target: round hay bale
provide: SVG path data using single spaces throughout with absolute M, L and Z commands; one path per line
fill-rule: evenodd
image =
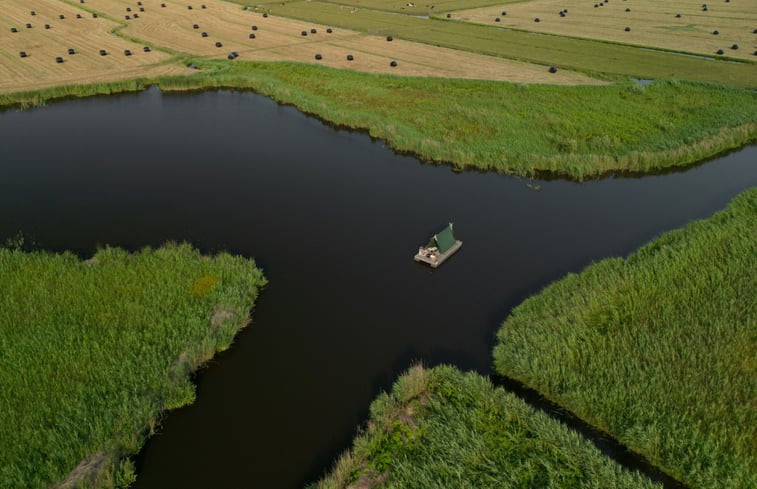
M 540 21 L 540 17 L 539 19 L 538 17 L 534 19 L 534 22 L 539 23 Z
M 138 13 L 134 13 L 133 16 L 134 19 L 139 18 L 139 14 Z
M 75 49 L 73 48 L 68 48 L 67 53 L 70 55 L 74 55 L 75 53 Z
M 142 6 L 144 4 L 140 1 L 138 1 L 137 4 L 138 6 Z
M 557 72 L 558 70 L 555 66 L 551 66 L 548 70 L 549 73 L 553 73 L 553 74 Z
M 22 58 L 26 58 L 28 56 L 26 52 L 25 51 L 21 51 L 20 50 L 19 55 Z
M 506 16 L 507 14 L 507 12 L 506 11 L 502 11 L 501 14 L 502 16 Z
M 631 28 L 627 26 L 628 27 L 625 27 L 624 31 L 626 32 L 630 32 L 631 30 Z
M 125 20 L 130 20 L 130 16 L 129 15 L 125 15 Z
M 216 41 L 218 42 L 215 42 L 215 47 L 219 48 L 223 46 L 223 45 L 220 41 Z
M 626 12 L 631 12 L 631 9 L 630 8 L 626 8 L 625 11 Z
M 83 18 L 82 17 L 81 14 L 76 14 L 76 18 L 79 19 Z
M 34 11 L 32 11 L 30 12 L 31 16 L 36 16 L 36 12 Z
M 708 11 L 708 9 L 706 6 L 702 8 L 702 11 Z
M 717 30 L 715 30 L 711 33 L 714 35 L 719 35 L 719 31 Z
M 166 4 L 165 3 L 161 3 L 161 8 L 166 8 Z
M 26 26 L 27 29 L 31 29 L 32 28 L 32 24 L 31 23 L 27 23 Z
M 205 4 L 202 4 L 201 7 L 201 9 L 205 9 L 207 8 Z
M 561 11 L 560 14 L 559 12 L 560 17 L 565 17 L 566 15 L 565 13 Z
M 595 3 L 594 6 L 594 8 L 598 8 L 599 6 L 599 5 Z
M 140 7 L 139 10 L 140 12 L 144 12 L 146 10 L 142 7 Z
M 201 37 L 205 38 L 208 37 L 208 33 L 206 32 L 202 32 L 201 35 Z
M 128 49 L 124 50 L 124 55 L 127 56 L 131 56 L 132 54 L 133 53 L 129 50 Z
M 307 31 L 303 31 L 305 30 L 301 31 L 301 36 L 307 36 Z
M 253 33 L 250 33 L 249 35 L 249 39 L 255 39 L 256 37 L 257 36 Z
M 398 65 L 397 61 L 393 60 L 390 62 L 390 66 L 393 67 L 397 67 Z
M 732 50 L 738 50 L 739 48 L 738 44 L 733 44 L 731 47 Z
M 722 55 L 724 54 L 724 50 L 722 49 L 718 49 L 715 54 Z
M 256 25 L 252 25 L 251 28 L 251 30 L 256 31 L 258 30 L 258 26 Z
M 681 14 L 679 13 L 677 13 L 675 17 L 677 18 L 681 18 Z
M 268 14 L 267 13 L 263 13 L 263 18 L 267 18 L 268 16 Z
M 451 18 L 451 14 L 447 13 L 446 15 L 446 19 L 447 17 L 448 19 Z
M 199 25 L 197 24 L 193 24 L 193 29 L 199 29 Z
M 94 18 L 98 18 L 98 17 L 97 13 L 92 13 L 92 17 Z
M 317 32 L 318 31 L 314 28 L 313 27 L 310 31 L 311 34 L 316 34 Z
M 387 42 L 389 42 L 393 41 L 393 37 L 391 36 L 387 36 L 387 39 L 386 37 Z
M 234 54 L 229 54 L 227 57 L 227 59 L 232 60 L 236 58 L 232 55 Z
M 188 10 L 192 10 L 194 8 L 190 5 L 188 6 L 187 7 Z
M 322 59 L 322 55 L 320 54 L 315 54 L 315 58 L 316 60 L 320 60 Z
M 328 33 L 332 33 L 333 32 L 332 28 L 327 28 L 326 32 Z
M 100 50 L 99 51 L 99 55 L 102 56 L 106 56 L 108 54 L 106 50 L 102 49 Z
M 18 31 L 18 29 L 14 27 L 13 27 L 9 30 L 13 33 L 17 33 Z
M 131 8 L 130 7 L 126 7 L 126 12 L 131 12 Z
M 495 22 L 500 22 L 501 20 L 498 16 L 496 19 L 495 17 Z
M 45 29 L 49 29 L 52 27 L 48 24 L 45 24 L 44 27 Z
M 64 62 L 64 61 L 62 57 L 56 57 L 55 59 L 56 63 L 60 63 L 59 64 Z
M 754 51 L 753 54 L 755 56 L 757 56 L 757 51 Z
M 151 48 L 148 46 L 144 46 L 143 51 L 146 53 L 151 52 Z
M 754 29 L 753 32 L 753 34 L 757 34 L 757 29 Z
M 346 59 L 349 61 L 353 61 L 354 59 L 353 55 L 349 54 L 350 55 L 347 55 Z
M 62 14 L 60 14 L 59 17 L 60 20 L 64 20 L 65 18 L 66 17 Z

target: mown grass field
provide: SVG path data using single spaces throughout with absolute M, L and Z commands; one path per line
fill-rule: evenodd
M 713 57 L 722 48 L 725 56 L 753 61 L 757 61 L 757 36 L 753 32 L 757 18 L 757 1 L 741 1 L 709 3 L 707 11 L 702 10 L 703 1 L 697 0 L 680 0 L 673 2 L 663 2 L 656 0 L 611 1 L 606 3 L 601 0 L 576 3 L 563 0 L 533 0 L 531 1 L 497 5 L 454 13 L 454 19 L 463 20 L 546 33 L 595 39 L 695 53 Z M 563 18 L 558 13 L 567 8 L 569 12 Z M 730 49 L 737 43 L 738 49 Z
M 405 0 L 323 0 L 323 1 L 340 5 L 349 5 L 362 8 L 387 11 L 409 15 L 425 16 L 437 14 L 443 12 L 475 8 L 502 4 L 520 0 L 510 0 L 505 2 L 494 0 L 448 0 L 412 2 Z
M 330 474 L 311 488 L 318 489 L 369 488 L 495 488 L 502 489 L 521 488 L 588 489 L 593 488 L 638 489 L 660 487 L 642 476 L 625 470 L 601 453 L 589 442 L 557 421 L 533 409 L 514 395 L 492 386 L 488 379 L 474 373 L 464 374 L 454 368 L 443 366 L 428 370 L 416 365 L 395 382 L 392 392 L 381 394 L 372 404 L 367 429 L 355 438 L 352 449 L 338 460 Z
M 154 51 L 149 53 L 143 52 L 143 45 L 120 38 L 109 32 L 120 25 L 102 17 L 94 18 L 87 12 L 58 0 L 5 0 L 0 9 L 0 93 L 24 89 L 31 90 L 65 84 L 113 81 L 139 77 L 187 73 L 186 68 L 171 61 L 169 54 Z M 105 49 L 109 54 L 105 56 L 99 56 L 99 49 Z M 128 57 L 123 55 L 127 48 L 135 54 Z M 58 56 L 65 58 L 61 65 L 55 61 Z M 68 48 L 73 48 L 77 54 L 69 55 Z M 28 54 L 27 58 L 19 57 L 22 50 Z M 10 32 L 13 27 L 17 29 L 17 33 Z M 50 29 L 44 29 L 45 24 L 50 25 Z M 31 24 L 32 28 L 26 28 L 27 23 Z M 32 16 L 30 11 L 35 11 L 36 15 Z
M 252 89 L 338 125 L 369 131 L 372 136 L 386 140 L 395 149 L 414 153 L 430 162 L 448 162 L 459 168 L 469 167 L 525 175 L 544 170 L 578 179 L 621 171 L 645 172 L 688 164 L 755 140 L 757 129 L 755 118 L 756 92 L 694 83 L 660 82 L 642 88 L 631 82 L 597 87 L 585 86 L 565 87 L 432 78 L 402 78 L 298 64 L 209 61 L 194 59 L 203 71 L 194 76 L 165 78 L 123 84 L 116 86 L 69 87 L 55 90 L 0 97 L 0 106 L 31 106 L 52 98 L 141 89 L 148 83 L 158 83 L 165 91 L 221 87 Z
M 712 82 L 757 89 L 757 63 L 735 63 L 712 59 L 706 59 L 624 45 L 592 40 L 554 36 L 458 21 L 442 19 L 427 19 L 374 10 L 362 9 L 315 1 L 296 1 L 292 2 L 266 4 L 265 9 L 272 14 L 382 35 L 392 35 L 398 38 L 467 51 L 585 72 L 619 77 L 670 78 Z
M 73 255 L 18 251 L 0 248 L 0 413 L 0 487 L 13 488 L 82 487 L 122 487 L 134 479 L 133 464 L 127 457 L 137 452 L 155 425 L 160 412 L 193 402 L 195 392 L 188 375 L 217 351 L 229 347 L 236 332 L 248 322 L 250 310 L 265 279 L 252 261 L 224 254 L 206 258 L 186 244 L 130 254 L 115 248 L 102 249 L 90 260 L 82 261 Z
M 753 297 L 757 288 L 757 187 L 738 196 L 726 209 L 712 217 L 659 237 L 625 259 L 607 259 L 593 265 L 577 275 L 571 274 L 518 306 L 502 326 L 494 353 L 496 371 L 522 381 L 607 432 L 679 480 L 698 488 L 757 488 L 757 440 L 754 435 L 757 417 L 754 401 L 757 395 L 757 308 Z

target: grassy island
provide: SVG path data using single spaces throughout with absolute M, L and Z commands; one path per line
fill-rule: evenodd
M 154 428 L 162 411 L 192 403 L 195 393 L 188 375 L 220 350 L 228 347 L 237 331 L 248 323 L 250 311 L 266 279 L 251 260 L 224 254 L 206 258 L 187 245 L 171 245 L 156 250 L 147 249 L 133 254 L 114 248 L 103 249 L 86 262 L 69 253 L 25 252 L 0 248 L 0 410 L 4 419 L 0 425 L 0 487 L 22 488 L 124 487 L 134 480 L 133 465 L 128 457 L 137 452 Z
M 590 442 L 542 412 L 538 412 L 514 395 L 493 387 L 488 379 L 474 373 L 465 374 L 454 368 L 445 366 L 427 369 L 416 365 L 397 380 L 391 393 L 380 395 L 371 406 L 371 417 L 366 430 L 355 439 L 352 450 L 341 457 L 330 474 L 312 488 L 317 489 L 372 488 L 423 488 L 427 489 L 476 488 L 547 488 L 562 489 L 595 488 L 638 489 L 660 487 L 639 474 L 627 471 L 598 451 Z
M 757 395 L 757 310 L 753 296 L 757 287 L 757 187 L 738 196 L 725 210 L 707 219 L 661 236 L 627 258 L 604 260 L 554 283 L 516 308 L 500 329 L 494 355 L 497 371 L 526 383 L 641 454 L 674 477 L 696 488 L 735 488 L 757 487 L 757 444 L 753 429 L 757 422 L 754 400 Z

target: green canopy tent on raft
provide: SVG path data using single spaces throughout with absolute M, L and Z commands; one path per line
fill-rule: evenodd
M 441 231 L 433 236 L 425 247 L 419 247 L 418 253 L 414 256 L 415 261 L 427 263 L 434 268 L 438 267 L 462 246 L 462 242 L 455 239 L 453 232 L 453 226 L 451 222 L 449 225 Z

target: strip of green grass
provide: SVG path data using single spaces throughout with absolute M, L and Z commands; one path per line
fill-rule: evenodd
M 607 259 L 593 265 L 578 275 L 571 274 L 518 306 L 500 329 L 494 355 L 497 372 L 525 382 L 595 426 L 600 427 L 677 478 L 697 488 L 757 488 L 757 440 L 754 435 L 757 417 L 754 401 L 757 397 L 757 308 L 754 295 L 757 290 L 757 187 L 738 196 L 725 210 L 708 219 L 664 235 L 625 259 Z
M 369 130 L 372 136 L 386 140 L 396 150 L 415 153 L 430 162 L 450 162 L 458 168 L 470 167 L 524 175 L 544 170 L 578 179 L 618 171 L 648 172 L 692 163 L 757 139 L 757 92 L 688 82 L 657 82 L 645 88 L 629 83 L 601 86 L 520 85 L 500 82 L 430 78 L 406 78 L 292 63 L 264 63 L 194 60 L 204 71 L 192 76 L 151 79 L 166 90 L 186 90 L 217 87 L 249 88 L 339 125 Z M 31 106 L 51 98 L 142 88 L 148 80 L 110 85 L 76 86 L 31 93 L 0 96 L 0 105 Z
M 370 406 L 371 417 L 367 430 L 356 437 L 352 450 L 341 457 L 330 474 L 312 489 L 340 489 L 348 487 L 416 488 L 433 489 L 467 488 L 528 489 L 534 488 L 585 489 L 595 488 L 636 489 L 660 487 L 638 474 L 627 471 L 601 453 L 589 442 L 557 421 L 533 409 L 514 395 L 492 386 L 488 379 L 474 373 L 464 374 L 454 368 L 443 366 L 428 370 L 415 366 L 397 380 L 390 394 L 381 394 Z
M 471 23 L 421 18 L 367 9 L 351 12 L 352 7 L 314 1 L 296 1 L 292 2 L 266 4 L 266 10 L 277 15 L 382 35 L 392 35 L 398 38 L 473 52 L 543 64 L 595 74 L 656 79 L 668 78 L 712 82 L 747 88 L 757 88 L 757 63 L 742 63 L 702 58 L 620 44 L 591 40 L 540 34 Z
M 430 15 L 459 10 L 464 10 L 495 5 L 501 5 L 519 2 L 524 0 L 442 0 L 434 1 L 433 5 L 425 2 L 410 2 L 404 0 L 322 0 L 326 3 L 333 3 L 339 5 L 349 5 L 362 8 L 400 13 L 407 15 Z M 415 3 L 411 8 L 407 3 Z
M 188 374 L 231 343 L 236 332 L 248 322 L 250 310 L 265 279 L 251 260 L 224 254 L 205 258 L 186 244 L 131 254 L 115 248 L 102 249 L 87 263 L 70 254 L 30 253 L 0 248 L 0 414 L 0 488 L 46 488 L 67 478 L 83 487 L 122 487 L 134 479 L 133 466 L 127 457 L 137 452 L 154 427 L 160 412 L 193 402 L 195 393 Z

